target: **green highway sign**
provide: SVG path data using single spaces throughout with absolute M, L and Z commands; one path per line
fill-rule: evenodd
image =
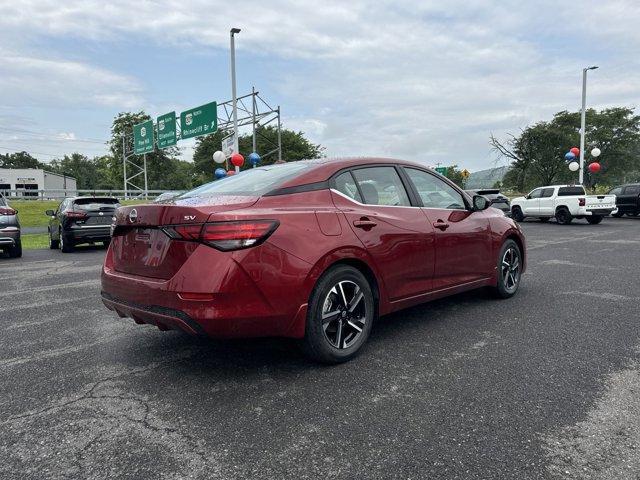
M 213 133 L 217 131 L 217 102 L 213 102 L 182 112 L 180 116 L 181 126 L 181 138 L 185 139 Z
M 444 176 L 446 176 L 448 169 L 448 167 L 436 167 L 435 170 L 440 174 Z
M 141 154 L 153 152 L 154 148 L 154 134 L 153 121 L 149 120 L 133 126 L 134 138 L 134 154 Z
M 158 148 L 161 149 L 176 145 L 177 141 L 176 122 L 175 111 L 157 117 L 157 140 Z

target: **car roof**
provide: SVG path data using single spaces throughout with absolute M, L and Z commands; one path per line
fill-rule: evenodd
M 279 188 L 284 188 L 324 181 L 340 170 L 351 167 L 372 165 L 403 165 L 420 168 L 426 170 L 430 170 L 426 164 L 417 162 L 398 159 L 379 157 L 343 157 L 339 158 L 324 158 L 299 161 L 309 164 L 310 168 L 306 169 L 296 176 L 280 185 Z M 434 175 L 438 175 L 434 170 Z

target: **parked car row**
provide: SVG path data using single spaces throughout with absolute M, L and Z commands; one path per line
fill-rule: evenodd
M 636 183 L 632 184 L 627 184 L 613 188 L 609 193 L 616 196 L 616 203 L 617 211 L 612 215 L 615 217 L 621 217 L 625 215 L 634 217 L 640 215 L 640 183 Z

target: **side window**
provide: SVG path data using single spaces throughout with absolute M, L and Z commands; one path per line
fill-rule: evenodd
M 541 198 L 543 190 L 544 189 L 537 189 L 535 190 L 531 191 L 529 195 L 530 199 L 536 199 Z
M 335 182 L 336 190 L 345 195 L 363 204 L 363 202 L 352 175 L 349 171 L 348 171 L 341 174 L 335 178 Z
M 640 192 L 640 186 L 636 185 L 631 185 L 633 186 L 629 186 L 625 187 L 624 192 L 625 195 L 638 195 Z
M 417 191 L 422 201 L 424 207 L 430 208 L 447 209 L 460 209 L 464 210 L 466 208 L 463 196 L 448 184 L 439 178 L 426 172 L 420 170 L 409 168 L 405 168 L 406 172 Z
M 541 198 L 549 198 L 553 196 L 554 190 L 553 188 L 545 188 L 547 189 L 543 189 L 542 193 Z
M 65 200 L 63 200 L 58 207 L 56 213 L 58 213 L 64 211 L 65 206 L 67 201 Z
M 622 187 L 617 187 L 608 192 L 610 194 L 616 195 L 620 195 L 622 192 Z
M 364 198 L 364 203 L 373 205 L 396 206 L 410 206 L 410 202 L 407 193 L 397 172 L 394 167 L 371 167 L 354 170 L 353 174 L 356 180 Z

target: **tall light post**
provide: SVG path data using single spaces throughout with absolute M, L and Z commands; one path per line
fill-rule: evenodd
M 581 119 L 580 142 L 580 158 L 579 165 L 580 163 L 579 176 L 579 183 L 582 185 L 584 182 L 584 156 L 585 140 L 586 118 L 586 92 L 587 72 L 590 70 L 594 70 L 598 68 L 598 66 L 590 66 L 592 67 L 583 68 L 582 89 L 582 100 Z
M 230 33 L 231 68 L 232 90 L 232 109 L 233 113 L 234 135 L 234 153 L 239 153 L 238 138 L 237 104 L 236 85 L 235 56 L 235 48 L 234 35 L 240 33 L 241 29 L 237 28 L 231 28 Z

